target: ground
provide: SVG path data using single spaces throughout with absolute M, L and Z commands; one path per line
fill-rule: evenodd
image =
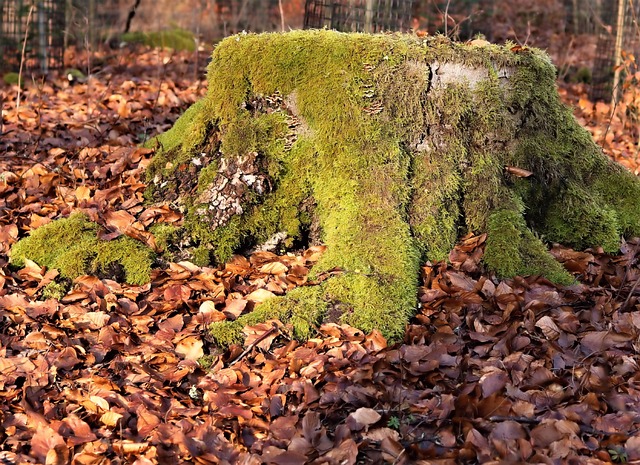
M 17 271 L 8 265 L 8 247 L 49 221 L 81 211 L 100 224 L 102 237 L 125 235 L 142 239 L 160 226 L 161 236 L 172 236 L 167 225 L 181 225 L 182 215 L 166 206 L 144 205 L 144 173 L 151 153 L 136 146 L 146 135 L 164 132 L 200 94 L 206 83 L 194 80 L 193 55 L 156 51 L 132 54 L 124 48 L 114 56 L 93 56 L 101 74 L 71 86 L 64 75 L 38 85 L 28 80 L 20 109 L 16 109 L 17 87 L 0 87 L 4 105 L 0 149 L 0 275 L 0 447 L 0 458 L 12 463 L 99 463 L 105 460 L 115 463 L 394 463 L 399 464 L 507 462 L 618 463 L 640 460 L 638 404 L 638 288 L 640 247 L 637 241 L 626 241 L 617 255 L 604 254 L 600 248 L 579 253 L 556 245 L 551 252 L 579 282 L 562 288 L 541 277 L 498 279 L 481 261 L 486 242 L 484 235 L 462 239 L 444 262 L 422 264 L 418 293 L 419 307 L 401 342 L 391 346 L 375 331 L 370 336 L 345 325 L 323 324 L 318 337 L 302 342 L 289 339 L 287 328 L 258 325 L 247 328 L 247 346 L 218 351 L 206 334 L 211 321 L 231 320 L 270 294 L 281 294 L 305 283 L 323 248 L 317 246 L 300 254 L 235 256 L 221 267 L 203 267 L 184 261 L 176 249 L 176 260 L 152 271 L 152 282 L 138 287 L 95 276 L 79 276 L 61 298 L 43 299 L 44 289 L 57 272 L 31 264 Z M 562 84 L 561 94 L 611 157 L 634 171 L 638 170 L 636 126 L 629 112 L 588 101 L 584 86 Z M 82 70 L 85 60 L 72 65 Z

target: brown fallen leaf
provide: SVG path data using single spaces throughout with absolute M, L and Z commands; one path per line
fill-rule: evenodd
M 369 408 L 361 407 L 347 417 L 346 422 L 347 426 L 353 431 L 368 430 L 369 426 L 370 426 L 376 423 L 381 419 L 381 415 L 373 409 Z
M 558 327 L 551 317 L 545 315 L 538 320 L 535 325 L 536 327 L 540 328 L 543 333 L 548 340 L 553 341 L 557 339 L 560 336 L 561 332 L 560 328 Z
M 128 212 L 124 210 L 120 210 L 118 211 L 107 211 L 104 215 L 105 224 L 109 227 L 123 234 L 131 227 L 136 220 L 136 218 Z
M 280 262 L 270 262 L 272 263 L 267 263 L 261 266 L 259 270 L 262 273 L 276 275 L 284 274 L 288 271 L 288 267 L 284 264 Z
M 131 441 L 115 441 L 112 446 L 114 450 L 118 453 L 127 455 L 134 454 L 140 454 L 145 452 L 149 447 L 149 443 L 138 443 Z
M 119 420 L 123 418 L 123 415 L 119 413 L 112 411 L 108 411 L 101 415 L 100 420 L 103 424 L 107 426 L 114 427 L 118 424 Z
M 533 175 L 533 172 L 527 170 L 522 168 L 511 166 L 506 166 L 505 169 L 506 172 L 520 178 L 525 178 L 529 177 Z
M 31 453 L 42 463 L 50 463 L 55 464 L 60 463 L 57 458 L 57 454 L 56 450 L 61 447 L 66 449 L 66 444 L 63 437 L 51 428 L 48 426 L 42 426 L 37 428 L 30 440 Z
M 248 303 L 248 299 L 244 299 L 233 299 L 227 300 L 225 307 L 221 310 L 229 319 L 234 320 L 238 318 L 242 313 L 245 309 Z
M 91 196 L 91 190 L 88 186 L 82 185 L 78 187 L 77 187 L 75 191 L 75 196 L 78 201 L 89 200 Z
M 187 336 L 179 341 L 176 345 L 175 351 L 178 355 L 182 356 L 185 360 L 196 361 L 204 356 L 203 346 L 203 342 L 199 337 L 193 336 Z

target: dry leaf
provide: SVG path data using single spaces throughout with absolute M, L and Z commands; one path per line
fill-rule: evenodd
M 288 267 L 280 262 L 272 262 L 264 264 L 260 268 L 260 272 L 266 274 L 279 275 L 288 272 Z
M 557 339 L 561 333 L 560 328 L 556 324 L 551 317 L 547 316 L 543 316 L 536 322 L 535 326 L 541 329 L 543 333 L 548 340 L 553 341 Z
M 275 297 L 275 294 L 265 289 L 257 289 L 246 296 L 245 299 L 248 301 L 256 303 L 260 303 L 270 298 Z
M 201 339 L 195 336 L 189 336 L 182 339 L 176 344 L 175 350 L 178 355 L 182 356 L 185 360 L 196 361 L 204 356 L 203 343 Z
M 370 425 L 377 423 L 381 419 L 381 415 L 373 409 L 369 408 L 361 407 L 347 417 L 346 423 L 349 428 L 353 431 L 359 431 L 363 429 L 366 431 Z
M 222 311 L 227 317 L 233 320 L 237 319 L 242 313 L 247 306 L 248 300 L 242 299 L 234 299 L 232 300 L 228 300 L 225 306 Z
M 529 177 L 533 175 L 533 172 L 521 168 L 510 166 L 505 166 L 505 171 L 517 177 L 524 178 L 525 178 Z
M 80 185 L 82 186 L 77 187 L 75 191 L 75 196 L 78 201 L 89 200 L 91 196 L 91 192 L 90 188 L 84 185 Z
M 106 426 L 115 427 L 120 419 L 124 416 L 123 415 L 113 411 L 107 411 L 100 417 L 100 421 Z

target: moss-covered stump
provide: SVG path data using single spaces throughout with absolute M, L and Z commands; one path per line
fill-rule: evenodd
M 444 260 L 461 232 L 488 232 L 484 262 L 501 277 L 537 273 L 564 285 L 573 279 L 549 254 L 543 240 L 560 242 L 578 248 L 600 246 L 609 251 L 617 251 L 621 235 L 640 233 L 640 183 L 631 173 L 607 159 L 560 101 L 555 86 L 555 70 L 547 55 L 539 50 L 508 46 L 455 44 L 442 37 L 424 39 L 403 35 L 365 35 L 316 30 L 283 34 L 239 35 L 225 40 L 216 48 L 208 71 L 208 96 L 190 108 L 171 130 L 154 141 L 159 150 L 148 172 L 152 200 L 175 202 L 184 208 L 186 232 L 212 258 L 222 262 L 243 246 L 267 241 L 278 233 L 286 233 L 287 241 L 320 239 L 328 249 L 313 271 L 314 276 L 337 267 L 344 272 L 316 286 L 309 286 L 262 304 L 255 312 L 230 323 L 218 323 L 211 329 L 218 341 L 225 344 L 239 340 L 243 325 L 275 317 L 294 323 L 298 337 L 306 335 L 310 327 L 328 316 L 368 331 L 377 328 L 392 339 L 400 336 L 415 307 L 420 260 Z

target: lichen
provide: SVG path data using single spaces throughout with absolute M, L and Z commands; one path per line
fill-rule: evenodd
M 131 284 L 142 284 L 149 281 L 154 256 L 151 250 L 140 242 L 128 237 L 120 237 L 111 241 L 105 241 L 98 238 L 98 225 L 92 222 L 83 214 L 74 214 L 69 217 L 52 222 L 33 231 L 31 235 L 20 240 L 11 248 L 10 263 L 17 267 L 24 266 L 24 260 L 29 259 L 41 266 L 57 269 L 62 278 L 73 279 L 85 274 L 96 274 L 124 281 Z
M 501 277 L 538 273 L 564 285 L 573 279 L 549 254 L 544 241 L 560 241 L 574 247 L 602 246 L 615 251 L 620 235 L 640 233 L 640 183 L 630 174 L 608 160 L 560 101 L 555 86 L 555 69 L 544 52 L 523 47 L 458 45 L 443 37 L 418 38 L 406 35 L 343 34 L 331 31 L 296 31 L 284 34 L 241 34 L 222 41 L 215 49 L 208 73 L 208 94 L 178 121 L 172 130 L 151 142 L 159 148 L 148 172 L 155 199 L 175 201 L 185 209 L 185 231 L 221 262 L 240 249 L 286 231 L 290 243 L 303 239 L 316 222 L 327 251 L 310 273 L 311 280 L 333 269 L 342 273 L 316 286 L 307 286 L 257 306 L 253 312 L 231 323 L 217 323 L 212 330 L 222 345 L 240 341 L 242 326 L 274 317 L 293 324 L 297 336 L 305 337 L 321 319 L 340 313 L 340 319 L 364 330 L 379 329 L 388 337 L 398 339 L 415 307 L 420 262 L 425 259 L 443 260 L 462 232 L 488 232 L 485 263 Z M 269 188 L 260 192 L 247 184 L 235 190 L 235 213 L 222 218 L 201 194 L 234 173 L 223 168 L 255 152 L 257 165 L 266 175 Z M 529 170 L 533 175 L 523 179 L 509 173 L 508 166 Z M 202 154 L 210 162 L 195 167 L 189 160 Z M 313 199 L 313 213 L 309 215 L 308 200 Z

